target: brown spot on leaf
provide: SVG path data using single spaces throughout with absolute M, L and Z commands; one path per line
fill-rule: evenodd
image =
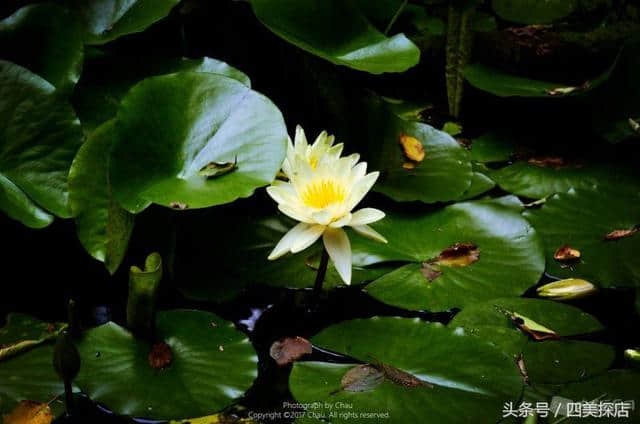
M 630 229 L 623 229 L 615 230 L 610 232 L 605 235 L 604 240 L 613 241 L 632 236 L 637 233 L 640 229 L 638 226 L 636 226 Z
M 530 164 L 540 167 L 548 167 L 557 169 L 565 167 L 567 163 L 565 159 L 561 157 L 531 157 L 526 161 Z
M 148 356 L 148 361 L 150 366 L 155 369 L 162 369 L 166 368 L 172 363 L 173 357 L 171 349 L 169 345 L 164 342 L 158 342 L 153 345 L 151 350 Z
M 350 392 L 360 392 L 371 391 L 381 384 L 384 380 L 384 373 L 374 366 L 367 364 L 362 364 L 349 369 L 341 379 L 341 386 L 343 390 Z
M 188 206 L 186 203 L 176 202 L 171 202 L 169 205 L 171 208 L 179 210 L 184 210 L 188 208 Z
M 462 243 L 457 243 L 443 250 L 436 259 L 435 263 L 442 265 L 454 267 L 464 267 L 473 264 L 479 260 L 479 248 L 473 243 L 466 242 Z
M 517 357 L 516 362 L 517 366 L 520 373 L 523 379 L 524 384 L 528 384 L 529 382 L 529 377 L 527 372 L 522 354 L 521 354 Z
M 578 250 L 571 247 L 567 245 L 563 245 L 556 250 L 554 254 L 554 259 L 560 262 L 570 262 L 577 261 L 581 256 L 581 252 Z
M 420 162 L 424 160 L 426 154 L 423 146 L 421 142 L 416 138 L 405 134 L 401 134 L 399 140 L 403 150 L 405 157 L 410 161 L 416 162 Z
M 47 326 L 46 331 L 49 333 L 54 333 L 56 331 L 56 327 L 53 323 L 49 323 Z
M 270 348 L 270 356 L 275 360 L 278 365 L 283 366 L 291 363 L 298 359 L 303 355 L 312 353 L 312 346 L 309 341 L 301 337 L 284 338 L 274 342 Z
M 412 170 L 416 168 L 416 164 L 415 162 L 407 161 L 402 164 L 402 168 L 408 170 Z
M 411 374 L 387 364 L 381 363 L 377 366 L 387 379 L 398 385 L 409 388 L 426 387 L 433 388 L 433 385 L 418 378 Z
M 442 273 L 434 264 L 427 261 L 426 261 L 421 264 L 421 268 L 420 270 L 424 277 L 430 282 L 434 281 L 435 279 L 439 277 Z
M 3 418 L 5 424 L 50 424 L 53 419 L 53 415 L 51 409 L 48 404 L 27 400 L 22 400 L 8 415 L 4 415 Z

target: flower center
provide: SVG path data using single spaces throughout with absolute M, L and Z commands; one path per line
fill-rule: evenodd
M 318 158 L 314 156 L 311 156 L 309 159 L 309 163 L 312 169 L 315 170 L 317 166 L 318 162 Z
M 320 209 L 332 204 L 344 201 L 346 196 L 346 191 L 344 186 L 331 179 L 319 179 L 310 182 L 305 188 L 301 196 L 302 201 L 308 206 Z

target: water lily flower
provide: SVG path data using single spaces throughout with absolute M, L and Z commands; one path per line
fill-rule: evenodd
M 275 181 L 266 191 L 276 201 L 281 212 L 300 222 L 288 232 L 278 243 L 268 258 L 274 260 L 290 252 L 297 253 L 309 247 L 321 237 L 327 251 L 343 281 L 349 285 L 351 281 L 352 256 L 349 239 L 343 227 L 349 226 L 358 233 L 373 240 L 386 243 L 386 239 L 368 225 L 381 219 L 386 215 L 382 211 L 372 208 L 364 208 L 354 212 L 353 210 L 371 188 L 379 176 L 379 172 L 367 173 L 367 162 L 359 162 L 359 155 L 355 154 L 341 158 L 343 144 L 333 145 L 334 137 L 322 132 L 311 146 L 308 142 L 304 132 L 300 126 L 296 127 L 295 144 L 289 140 L 287 155 L 283 165 L 283 171 L 289 181 Z
M 540 297 L 543 297 L 562 301 L 575 299 L 587 296 L 596 292 L 598 288 L 586 280 L 570 278 L 570 279 L 560 280 L 546 284 L 538 288 L 537 292 Z

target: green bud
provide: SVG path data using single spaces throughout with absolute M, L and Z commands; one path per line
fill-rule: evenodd
M 576 299 L 590 295 L 597 291 L 597 287 L 588 281 L 580 279 L 564 279 L 547 284 L 538 288 L 537 292 L 540 297 L 549 298 L 553 300 L 560 300 L 560 301 Z
M 640 350 L 636 349 L 625 349 L 624 354 L 625 358 L 634 365 L 636 366 L 640 366 Z

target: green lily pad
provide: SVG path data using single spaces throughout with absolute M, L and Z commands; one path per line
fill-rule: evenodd
M 484 173 L 488 169 L 482 169 L 483 172 L 478 171 L 481 167 L 477 165 L 473 165 L 473 173 L 470 186 L 464 193 L 459 200 L 466 200 L 474 198 L 490 190 L 495 187 L 496 183 L 488 176 Z
M 110 165 L 110 175 L 114 196 L 126 210 L 136 214 L 154 203 L 177 209 L 200 208 L 231 202 L 240 197 L 249 197 L 256 188 L 271 183 L 280 167 L 286 151 L 287 132 L 281 113 L 270 100 L 232 78 L 207 73 L 186 72 L 149 78 L 135 86 L 123 100 L 117 115 L 118 136 L 114 139 Z M 234 171 L 215 178 L 202 177 L 199 171 L 209 164 L 222 162 L 237 163 Z
M 69 185 L 71 204 L 73 212 L 76 217 L 77 234 L 82 244 L 89 254 L 99 261 L 103 262 L 112 275 L 118 268 L 124 257 L 133 228 L 134 220 L 133 216 L 118 205 L 112 195 L 109 174 L 109 155 L 114 133 L 114 121 L 109 121 L 93 132 L 78 152 L 71 167 L 69 175 Z
M 386 303 L 409 309 L 445 310 L 454 307 L 464 307 L 473 303 L 504 296 L 517 296 L 537 282 L 544 268 L 543 249 L 535 231 L 520 215 L 521 206 L 495 200 L 458 203 L 427 214 L 388 214 L 386 219 L 371 225 L 388 239 L 388 244 L 375 244 L 360 238 L 353 241 L 354 259 L 365 265 L 388 261 L 405 261 L 409 263 L 371 283 L 366 289 L 370 295 Z M 448 264 L 436 261 L 440 255 L 452 249 L 469 245 L 476 248 L 463 257 L 472 260 L 467 264 Z
M 53 218 L 42 210 L 46 209 L 61 217 L 70 217 L 71 213 L 68 200 L 67 179 L 68 170 L 75 154 L 82 141 L 80 125 L 70 105 L 59 96 L 51 84 L 24 68 L 6 61 L 0 61 L 0 208 L 11 217 L 30 227 L 39 228 L 44 227 L 51 223 Z
M 84 32 L 85 44 L 103 44 L 125 35 L 133 33 L 141 32 L 152 24 L 168 15 L 172 8 L 180 2 L 178 0 L 71 0 L 65 0 L 71 9 L 77 11 L 82 19 Z
M 355 412 L 355 416 L 328 416 L 331 411 L 322 407 L 314 412 L 327 414 L 327 419 L 332 423 L 350 422 L 363 423 L 372 421 L 375 416 L 362 414 L 381 414 L 378 420 L 393 423 L 419 422 L 427 417 L 437 423 L 464 423 L 473 419 L 482 422 L 499 421 L 502 403 L 520 398 L 523 382 L 514 361 L 489 344 L 459 330 L 453 330 L 436 323 L 424 323 L 417 319 L 377 318 L 347 321 L 324 330 L 313 338 L 312 342 L 321 348 L 345 354 L 386 371 L 383 383 L 364 391 L 345 391 L 341 379 L 358 364 L 338 364 L 315 362 L 295 362 L 288 384 L 296 400 L 303 403 L 310 402 L 331 403 L 334 412 Z M 334 411 L 339 402 L 348 407 L 344 411 Z
M 3 414 L 8 414 L 21 400 L 29 400 L 44 403 L 52 401 L 50 406 L 57 417 L 64 409 L 63 401 L 55 399 L 64 392 L 63 384 L 55 372 L 52 364 L 53 356 L 53 346 L 49 344 L 24 350 L 13 356 L 0 360 L 0 423 Z M 40 345 L 62 328 L 62 324 L 49 324 L 23 314 L 9 314 L 5 327 L 0 328 L 0 346 L 8 345 L 27 340 L 42 341 Z
M 306 51 L 323 58 L 333 63 L 376 74 L 387 72 L 402 72 L 419 63 L 420 51 L 403 33 L 389 38 L 373 27 L 359 9 L 352 3 L 339 0 L 251 0 L 250 2 L 257 17 L 263 24 L 278 36 Z
M 546 98 L 561 98 L 583 94 L 597 87 L 609 78 L 615 64 L 600 75 L 592 80 L 586 81 L 579 85 L 571 85 L 555 82 L 542 81 L 518 76 L 507 73 L 499 69 L 479 63 L 475 63 L 466 67 L 463 72 L 465 79 L 473 86 L 479 89 L 500 97 L 523 97 Z
M 529 341 L 524 348 L 522 354 L 529 379 L 534 384 L 558 384 L 582 380 L 605 372 L 612 364 L 615 358 L 615 350 L 613 346 L 597 343 L 582 341 L 564 340 L 558 341 L 548 340 L 541 342 Z
M 358 140 L 367 149 L 362 151 L 372 169 L 381 170 L 381 176 L 373 189 L 398 201 L 410 201 L 417 200 L 428 203 L 455 200 L 470 188 L 473 175 L 468 153 L 454 138 L 444 132 L 422 123 L 402 119 L 397 116 L 385 101 L 370 95 L 366 100 L 366 126 L 357 126 Z M 416 143 L 420 143 L 424 152 L 424 159 L 417 161 L 406 157 L 401 140 L 406 137 L 414 139 Z
M 547 0 L 543 1 L 533 0 L 492 0 L 492 6 L 496 14 L 502 18 L 509 21 L 524 24 L 544 24 L 556 21 L 566 17 L 575 11 L 578 4 L 578 0 Z
M 594 190 L 571 190 L 551 196 L 540 209 L 527 210 L 524 214 L 540 234 L 545 246 L 546 272 L 559 278 L 580 277 L 602 287 L 631 287 L 640 285 L 640 263 L 637 259 L 640 248 L 640 234 L 636 234 L 636 227 L 639 223 L 640 210 L 638 210 L 640 190 L 636 189 L 632 190 L 621 186 L 607 186 L 605 189 L 598 187 Z M 563 262 L 554 258 L 556 251 L 563 246 L 567 246 L 580 252 L 580 259 Z
M 87 332 L 77 345 L 84 363 L 76 381 L 79 387 L 93 400 L 104 404 L 118 414 L 155 419 L 176 419 L 185 417 L 210 415 L 229 405 L 248 389 L 257 375 L 257 356 L 246 336 L 234 328 L 233 324 L 207 312 L 182 310 L 159 312 L 157 318 L 158 337 L 170 347 L 172 355 L 171 363 L 163 369 L 151 368 L 148 357 L 151 349 L 150 344 L 135 338 L 130 332 L 114 323 L 110 322 Z
M 83 43 L 79 24 L 71 12 L 57 5 L 46 3 L 26 6 L 20 9 L 12 15 L 0 21 L 0 49 L 2 58 L 13 62 L 28 69 L 46 80 L 59 89 L 68 92 L 79 79 L 82 67 L 83 53 Z
M 75 89 L 72 101 L 82 123 L 83 129 L 87 135 L 103 123 L 115 117 L 121 100 L 134 85 L 148 77 L 186 71 L 201 72 L 223 75 L 235 79 L 250 88 L 251 84 L 248 76 L 242 72 L 221 61 L 206 57 L 197 59 L 142 57 L 123 57 L 109 55 L 90 61 L 86 64 L 82 79 Z

